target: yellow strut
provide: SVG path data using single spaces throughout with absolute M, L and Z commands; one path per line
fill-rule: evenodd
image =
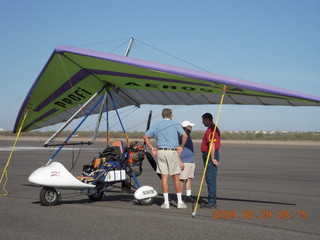
M 23 125 L 28 113 L 28 108 L 27 108 L 23 119 L 21 125 L 19 129 L 13 146 L 9 156 L 7 162 L 5 166 L 0 180 L 0 185 L 2 182 L 5 175 L 6 179 L 2 187 L 3 191 L 5 192 L 4 194 L 0 194 L 0 196 L 6 196 L 8 195 L 8 191 L 5 188 L 6 185 L 8 180 L 8 176 L 7 169 L 10 163 L 13 152 L 19 137 L 22 130 Z
M 195 217 L 197 209 L 199 204 L 198 204 L 202 190 L 203 183 L 205 178 L 207 167 L 209 162 L 210 156 L 212 150 L 213 144 L 216 140 L 214 137 L 215 135 L 218 124 L 223 102 L 226 90 L 227 87 L 225 85 L 223 88 L 223 92 L 221 98 L 218 112 L 215 124 L 214 131 L 209 134 L 209 138 L 210 144 L 208 154 L 201 181 L 200 185 L 196 202 L 192 216 Z

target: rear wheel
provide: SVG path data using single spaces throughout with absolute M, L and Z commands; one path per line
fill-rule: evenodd
M 97 193 L 88 196 L 90 200 L 95 201 L 100 201 L 104 195 L 104 192 L 99 190 L 96 192 Z
M 54 206 L 60 203 L 61 198 L 61 194 L 54 188 L 50 187 L 44 187 L 40 192 L 40 201 L 42 205 L 47 206 Z

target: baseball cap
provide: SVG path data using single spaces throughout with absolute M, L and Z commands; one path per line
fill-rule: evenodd
M 181 124 L 182 127 L 192 126 L 192 127 L 196 124 L 189 122 L 191 121 L 183 121 Z

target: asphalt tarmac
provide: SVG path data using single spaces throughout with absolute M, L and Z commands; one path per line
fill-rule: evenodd
M 61 205 L 50 207 L 41 206 L 39 199 L 40 187 L 33 187 L 27 180 L 29 175 L 36 169 L 47 162 L 53 153 L 53 149 L 42 148 L 42 142 L 32 141 L 19 141 L 8 169 L 8 182 L 6 188 L 9 192 L 8 196 L 0 197 L 0 239 L 6 240 L 66 239 L 200 239 L 320 239 L 320 145 L 274 145 L 225 143 L 220 151 L 221 163 L 218 174 L 218 208 L 211 210 L 198 208 L 194 219 L 192 216 L 193 208 L 191 203 L 187 203 L 188 209 L 176 210 L 176 198 L 173 187 L 173 183 L 170 178 L 170 210 L 160 210 L 162 200 L 160 180 L 145 159 L 143 166 L 144 170 L 139 179 L 140 184 L 153 186 L 159 194 L 151 206 L 143 206 L 130 194 L 121 193 L 120 185 L 113 185 L 100 202 L 93 202 L 79 191 L 69 190 L 62 190 L 62 198 Z M 72 171 L 76 176 L 81 173 L 82 165 L 89 163 L 104 147 L 102 142 L 89 146 L 83 146 L 80 152 L 79 148 L 66 147 L 56 159 L 69 169 L 77 158 L 77 167 Z M 198 194 L 203 168 L 198 142 L 196 145 L 196 174 L 192 188 L 193 196 Z M 0 160 L 1 174 L 14 141 L 0 141 Z M 207 194 L 205 183 L 200 197 L 205 201 Z

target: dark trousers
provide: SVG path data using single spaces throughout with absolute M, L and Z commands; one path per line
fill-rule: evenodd
M 215 165 L 213 163 L 210 157 L 206 172 L 205 180 L 206 180 L 208 191 L 208 200 L 209 204 L 216 204 L 216 193 L 217 189 L 216 184 L 217 173 L 218 167 Z M 205 167 L 207 156 L 208 156 L 208 152 L 203 152 L 202 155 L 203 161 Z M 218 150 L 216 150 L 214 156 L 214 157 L 218 162 L 219 160 L 219 154 Z

